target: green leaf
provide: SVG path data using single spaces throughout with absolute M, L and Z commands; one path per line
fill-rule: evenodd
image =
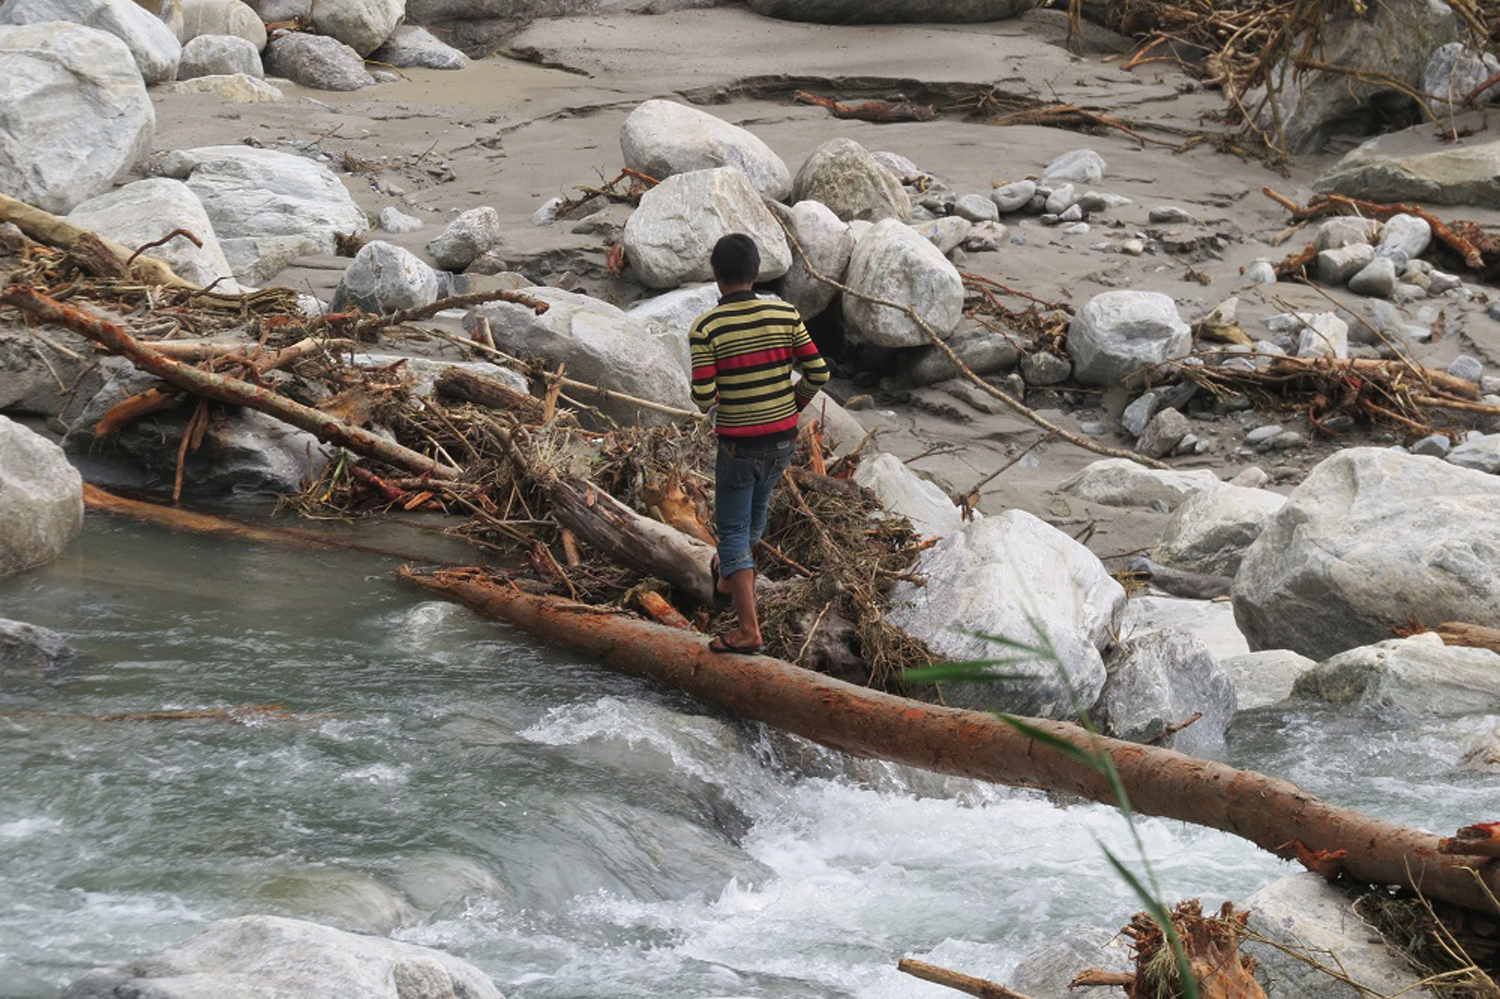
M 1027 737 L 1039 742 L 1096 771 L 1103 772 L 1109 758 L 1084 750 L 1072 743 L 1015 716 L 1007 715 L 999 715 L 1002 721 Z
M 952 680 L 980 682 L 996 682 L 1035 679 L 1031 674 L 998 673 L 990 671 L 995 667 L 1010 666 L 1025 660 L 1015 658 L 967 662 L 952 662 L 938 663 L 928 667 L 908 669 L 902 672 L 901 677 L 904 681 L 919 683 L 934 683 Z

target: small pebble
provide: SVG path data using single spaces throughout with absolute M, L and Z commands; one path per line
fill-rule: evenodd
M 1257 465 L 1250 465 L 1243 469 L 1231 479 L 1229 484 L 1247 488 L 1259 488 L 1270 482 L 1270 474 Z
M 1064 235 L 1080 235 L 1087 234 L 1090 230 L 1090 225 L 1086 222 L 1079 222 L 1064 230 Z
M 1300 446 L 1305 443 L 1305 435 L 1299 431 L 1291 430 L 1280 433 L 1269 440 L 1269 447 L 1273 450 L 1285 450 Z
M 1126 255 L 1135 256 L 1141 256 L 1145 251 L 1145 243 L 1139 239 L 1127 239 L 1120 244 L 1120 251 Z
M 1482 362 L 1470 355 L 1462 354 L 1457 357 L 1448 365 L 1447 373 L 1456 377 L 1478 384 L 1483 376 L 1483 367 Z
M 1075 204 L 1062 211 L 1058 216 L 1059 222 L 1074 222 L 1081 221 L 1084 217 L 1084 212 L 1080 205 Z
M 1283 432 L 1284 428 L 1280 425 L 1274 424 L 1259 427 L 1252 430 L 1246 435 L 1246 442 L 1253 445 L 1268 441 Z
M 1414 443 L 1410 449 L 1413 454 L 1440 458 L 1446 456 L 1452 448 L 1452 442 L 1448 436 L 1441 434 L 1433 434 L 1422 438 Z
M 1197 222 L 1196 216 L 1177 206 L 1167 205 L 1154 208 L 1149 212 L 1149 221 L 1158 224 L 1191 223 Z

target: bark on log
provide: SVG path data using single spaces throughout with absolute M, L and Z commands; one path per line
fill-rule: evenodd
M 461 470 L 434 460 L 356 426 L 252 384 L 208 372 L 144 348 L 123 327 L 85 311 L 50 299 L 28 286 L 18 285 L 0 292 L 0 301 L 24 310 L 49 323 L 64 326 L 126 357 L 138 368 L 188 391 L 213 400 L 255 409 L 316 435 L 319 439 L 419 474 L 447 480 L 460 478 Z
M 402 577 L 629 673 L 664 682 L 750 720 L 762 722 L 856 756 L 875 757 L 930 770 L 999 783 L 1038 786 L 1114 805 L 1111 783 L 1097 770 L 1026 736 L 992 715 L 923 703 L 862 688 L 766 656 L 735 656 L 712 653 L 702 638 L 634 618 L 598 614 L 595 609 L 554 598 L 530 595 L 467 571 L 421 573 L 403 569 Z M 1290 840 L 1313 850 L 1346 851 L 1342 870 L 1358 882 L 1419 888 L 1425 895 L 1484 912 L 1493 910 L 1485 889 L 1500 895 L 1500 866 L 1439 854 L 1438 837 L 1326 803 L 1288 782 L 1166 750 L 1101 737 L 1094 741 L 1081 727 L 1031 718 L 1029 724 L 1087 751 L 1102 750 L 1110 755 L 1137 812 L 1185 821 L 1233 833 L 1279 855 Z
M 929 982 L 984 999 L 1030 999 L 1025 995 L 994 982 L 914 959 L 903 959 L 898 962 L 898 971 Z
M 1446 622 L 1434 629 L 1446 645 L 1455 645 L 1486 649 L 1500 654 L 1500 629 L 1459 622 Z
M 449 367 L 443 371 L 435 381 L 434 385 L 437 391 L 446 396 L 500 410 L 516 413 L 525 424 L 542 423 L 544 406 L 542 400 L 516 390 L 495 379 L 488 378 L 458 367 Z
M 117 258 L 123 271 L 126 260 L 132 257 L 134 250 L 113 241 L 105 239 L 67 220 L 0 193 L 0 223 L 10 222 L 16 225 L 29 237 L 39 242 L 63 249 L 70 249 L 86 236 L 91 236 Z M 143 283 L 198 290 L 198 286 L 176 275 L 166 263 L 154 257 L 136 256 L 129 266 L 129 274 Z

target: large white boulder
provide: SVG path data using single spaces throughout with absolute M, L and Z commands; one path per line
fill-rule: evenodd
M 1028 679 L 944 684 L 945 698 L 952 705 L 1003 710 L 1026 715 L 1067 718 L 1096 701 L 1106 678 L 1101 650 L 1110 644 L 1115 617 L 1125 603 L 1125 592 L 1091 552 L 1064 533 L 1024 511 L 1012 510 L 966 524 L 923 554 L 916 571 L 927 578 L 924 586 L 903 582 L 892 589 L 889 621 L 925 641 L 940 657 L 958 662 L 1009 657 L 1015 652 L 976 635 L 991 635 L 1034 646 L 1050 644 L 1058 661 L 1028 657 L 994 671 Z M 1064 669 L 1082 704 L 1075 704 L 1059 671 Z
M 861 295 L 910 307 L 943 339 L 951 335 L 961 321 L 964 295 L 962 279 L 953 264 L 929 241 L 902 222 L 888 218 L 876 224 L 855 244 L 844 283 L 859 295 L 844 293 L 842 307 L 844 319 L 862 341 L 885 347 L 912 347 L 930 344 L 929 336 L 906 313 L 868 300 Z
M 268 39 L 264 23 L 254 9 L 240 0 L 181 0 L 180 7 L 183 19 L 183 38 L 185 42 L 201 35 L 228 35 L 242 38 L 252 43 L 258 51 L 265 47 Z
M 1342 705 L 1394 710 L 1421 715 L 1453 717 L 1500 712 L 1500 654 L 1487 649 L 1444 645 L 1437 635 L 1428 633 L 1404 639 L 1394 639 L 1339 653 L 1300 675 L 1293 686 L 1293 696 Z
M 165 262 L 181 277 L 204 288 L 218 281 L 215 291 L 234 293 L 238 288 L 212 223 L 201 202 L 191 189 L 181 181 L 169 178 L 147 178 L 92 198 L 77 206 L 68 216 L 69 220 L 132 249 L 160 239 L 179 227 L 190 231 L 203 243 L 201 248 L 184 238 L 178 237 L 149 250 L 149 254 Z
M 306 255 L 335 253 L 337 233 L 355 234 L 367 230 L 368 221 L 341 181 L 330 169 L 312 160 L 285 152 L 241 146 L 212 146 L 172 152 L 163 163 L 163 174 L 183 180 L 200 199 L 215 229 L 237 281 L 259 288 L 295 258 Z
M 943 490 L 934 483 L 918 476 L 896 456 L 886 453 L 879 453 L 861 462 L 854 475 L 857 483 L 871 490 L 885 511 L 907 518 L 921 537 L 945 536 L 961 528 L 963 522 L 961 512 Z
M 475 329 L 481 319 L 487 319 L 496 346 L 515 356 L 537 356 L 566 365 L 568 376 L 583 382 L 677 408 L 692 410 L 690 379 L 669 339 L 655 335 L 646 325 L 604 301 L 553 288 L 535 287 L 523 289 L 524 293 L 550 303 L 548 311 L 539 317 L 530 308 L 507 302 L 493 302 L 471 311 L 464 320 L 466 329 Z M 615 399 L 598 403 L 603 412 L 622 423 L 651 425 L 672 422 L 674 418 Z M 581 400 L 591 403 L 598 401 L 580 389 Z
M 1180 318 L 1173 298 L 1160 293 L 1126 290 L 1102 292 L 1089 300 L 1070 322 L 1066 347 L 1073 361 L 1073 376 L 1083 384 L 1107 386 L 1139 382 L 1142 369 L 1190 353 L 1192 340 L 1190 327 Z
M 380 240 L 372 240 L 362 247 L 342 276 L 331 303 L 333 311 L 342 311 L 351 307 L 378 314 L 430 305 L 439 297 L 439 284 L 436 272 L 422 260 L 406 249 Z
M 69 22 L 107 32 L 123 41 L 129 50 L 145 83 L 150 84 L 173 80 L 181 52 L 181 42 L 164 22 L 130 0 L 7 0 L 0 8 L 0 23 L 15 25 L 45 24 L 55 22 Z
M 1058 491 L 1091 502 L 1109 506 L 1141 506 L 1154 507 L 1169 513 L 1194 494 L 1218 488 L 1221 484 L 1217 477 L 1207 469 L 1187 470 L 1164 470 L 1152 469 L 1129 459 L 1111 458 L 1094 461 L 1059 485 Z
M 1233 596 L 1236 617 L 1253 648 L 1288 648 L 1318 659 L 1389 638 L 1397 629 L 1414 623 L 1432 626 L 1452 620 L 1500 628 L 1500 478 L 1428 458 L 1375 448 L 1356 448 L 1337 453 L 1317 465 L 1246 552 L 1235 578 Z
M 637 277 L 650 288 L 668 288 L 713 279 L 710 256 L 714 246 L 722 236 L 739 231 L 753 238 L 762 259 L 757 280 L 768 280 L 785 274 L 791 263 L 791 254 L 780 226 L 745 175 L 733 167 L 724 167 L 674 175 L 645 193 L 624 226 L 623 243 L 628 264 Z
M 773 206 L 803 252 L 799 256 L 794 248 L 790 268 L 782 279 L 781 295 L 806 317 L 816 316 L 829 306 L 837 292 L 834 287 L 811 276 L 808 267 L 835 281 L 843 281 L 855 243 L 848 224 L 839 219 L 827 206 L 815 201 L 800 201 L 789 208 Z
M 1120 639 L 1135 639 L 1154 632 L 1172 632 L 1191 637 L 1202 644 L 1219 661 L 1249 653 L 1248 644 L 1235 623 L 1232 607 L 1225 601 L 1208 599 L 1136 594 L 1131 597 L 1117 622 L 1117 634 Z
M 0 191 L 50 212 L 65 213 L 82 201 L 105 190 L 149 153 L 155 125 L 155 114 L 136 63 L 125 43 L 107 32 L 71 24 L 52 23 L 0 27 Z
M 0 415 L 0 578 L 54 560 L 81 531 L 83 516 L 82 481 L 78 472 L 70 465 L 60 447 L 11 419 Z
M 910 204 L 900 180 L 891 170 L 880 163 L 860 144 L 849 138 L 834 138 L 819 146 L 802 165 L 792 182 L 795 201 L 814 200 L 825 205 L 844 221 L 860 220 L 873 222 L 893 218 L 905 221 L 910 220 Z
M 320 34 L 334 38 L 350 47 L 361 57 L 369 55 L 383 44 L 405 17 L 405 0 L 319 0 L 311 6 L 314 26 Z
M 676 174 L 726 167 L 739 169 L 759 193 L 778 201 L 786 199 L 791 189 L 791 175 L 783 160 L 762 141 L 748 130 L 724 121 L 704 111 L 672 101 L 656 99 L 643 102 L 626 117 L 618 136 L 625 166 L 660 180 Z
M 184 46 L 177 76 L 178 81 L 204 77 L 241 74 L 255 78 L 263 78 L 264 70 L 259 50 L 252 42 L 235 35 L 213 35 L 203 34 L 190 39 Z
M 438 950 L 376 936 L 348 932 L 312 922 L 265 915 L 251 915 L 213 922 L 201 933 L 173 949 L 119 967 L 97 970 L 80 978 L 62 992 L 64 999 L 99 999 L 128 995 L 181 999 L 262 995 L 286 999 L 325 999 L 334 995 L 371 999 L 503 999 L 491 981 L 474 966 Z
M 1268 520 L 1285 505 L 1285 497 L 1265 490 L 1240 487 L 1226 484 L 1189 496 L 1174 512 L 1168 522 L 1156 550 L 1156 559 L 1167 566 L 1205 574 L 1234 575 L 1245 551 L 1259 535 Z
M 267 73 L 313 89 L 332 91 L 350 91 L 374 84 L 375 80 L 365 69 L 363 57 L 348 45 L 331 36 L 292 32 L 279 35 L 270 41 L 263 52 L 263 61 Z
M 1093 714 L 1106 734 L 1136 742 L 1160 741 L 1164 746 L 1192 756 L 1209 757 L 1223 752 L 1225 734 L 1238 708 L 1235 685 L 1207 647 L 1195 638 L 1177 631 L 1157 631 L 1123 642 L 1107 663 L 1108 676 Z M 1198 721 L 1167 737 L 1166 730 L 1197 713 L 1202 714 Z

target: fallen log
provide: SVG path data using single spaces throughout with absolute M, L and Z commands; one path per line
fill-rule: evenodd
M 983 999 L 1030 999 L 1025 995 L 994 982 L 914 959 L 902 959 L 897 966 L 898 971 L 928 982 L 939 985 Z
M 1500 654 L 1500 629 L 1459 622 L 1446 622 L 1432 630 L 1441 637 L 1445 645 L 1454 645 L 1486 649 Z
M 196 290 L 198 286 L 176 275 L 166 263 L 154 257 L 142 256 L 120 244 L 102 237 L 67 220 L 0 193 L 0 223 L 12 223 L 33 240 L 69 251 L 82 241 L 89 242 L 88 251 L 95 252 L 102 249 L 117 260 L 120 270 L 143 283 Z
M 1116 805 L 1110 778 L 1092 767 L 1025 734 L 993 715 L 938 706 L 869 690 L 765 656 L 732 656 L 710 652 L 703 637 L 556 598 L 531 595 L 472 570 L 421 572 L 403 568 L 401 577 L 633 675 L 663 682 L 748 719 L 762 722 L 843 752 L 996 783 L 1039 787 Z M 1341 872 L 1363 884 L 1402 886 L 1474 910 L 1493 911 L 1493 894 L 1500 894 L 1500 866 L 1440 854 L 1438 837 L 1323 802 L 1288 782 L 1163 749 L 1095 736 L 1069 723 L 1027 719 L 1038 731 L 1090 753 L 1108 753 L 1136 812 L 1189 822 L 1236 834 L 1273 853 L 1291 841 L 1329 853 L 1344 849 Z
M 48 298 L 29 286 L 17 284 L 0 293 L 0 300 L 48 322 L 68 328 L 128 358 L 135 366 L 185 390 L 213 400 L 258 410 L 315 435 L 321 440 L 420 474 L 447 480 L 460 478 L 462 470 L 432 459 L 354 425 L 250 383 L 206 371 L 147 349 L 122 327 L 99 316 Z
M 518 391 L 498 381 L 458 367 L 448 367 L 434 381 L 435 390 L 444 396 L 481 405 L 491 408 L 513 412 L 525 423 L 542 423 L 544 403 L 535 397 Z

